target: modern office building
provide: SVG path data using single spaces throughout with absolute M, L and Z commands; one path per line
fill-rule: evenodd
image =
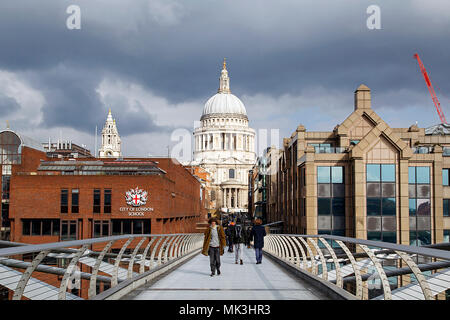
M 268 174 L 267 170 L 268 156 L 268 152 L 270 148 L 264 150 L 264 154 L 258 157 L 256 163 L 253 167 L 249 172 L 249 216 L 254 219 L 258 218 L 262 220 L 264 224 L 267 222 L 266 212 L 267 210 L 267 190 Z
M 400 243 L 422 245 L 449 241 L 450 223 L 450 135 L 447 125 L 439 125 L 425 129 L 414 124 L 408 128 L 392 128 L 376 114 L 371 105 L 371 90 L 363 84 L 354 93 L 354 111 L 331 131 L 309 132 L 300 124 L 290 138 L 284 139 L 281 151 L 271 148 L 269 165 L 267 214 L 269 222 L 283 221 L 285 233 L 345 235 L 358 238 Z

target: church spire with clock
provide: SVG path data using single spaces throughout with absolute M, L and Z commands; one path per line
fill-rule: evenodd
M 99 150 L 99 158 L 106 158 L 110 157 L 115 158 L 122 156 L 121 149 L 121 140 L 117 128 L 116 123 L 111 114 L 111 109 L 110 109 L 104 126 L 102 132 L 102 144 Z

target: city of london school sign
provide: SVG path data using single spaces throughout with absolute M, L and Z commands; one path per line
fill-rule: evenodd
M 153 212 L 154 208 L 145 206 L 148 200 L 148 192 L 137 187 L 135 189 L 131 189 L 125 193 L 125 199 L 128 206 L 124 207 L 120 207 L 120 212 L 128 212 L 128 216 L 144 216 L 144 212 Z

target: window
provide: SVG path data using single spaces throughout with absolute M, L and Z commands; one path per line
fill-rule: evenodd
M 330 234 L 340 233 L 345 234 L 345 196 L 344 173 L 344 167 L 340 166 L 317 166 L 317 194 L 318 231 Z M 305 212 L 305 199 L 303 199 L 303 215 Z
M 22 233 L 24 235 L 31 235 L 31 224 L 30 220 L 22 220 L 22 228 L 23 226 Z
M 366 203 L 367 225 L 367 239 L 376 241 L 391 242 L 396 243 L 396 171 L 395 164 L 366 164 Z
M 99 189 L 94 189 L 93 198 L 93 213 L 100 213 L 101 211 L 101 190 Z
M 366 186 L 367 190 L 367 196 L 366 203 L 368 216 L 376 216 L 385 215 L 396 216 L 395 183 L 395 164 L 367 164 L 366 171 L 366 176 L 367 182 Z
M 381 181 L 384 182 L 394 182 L 396 181 L 395 176 L 395 165 L 389 164 L 382 164 L 381 167 Z
M 429 245 L 431 244 L 431 231 L 421 231 L 414 230 L 410 231 L 410 245 L 420 246 Z
M 93 234 L 94 238 L 97 237 L 106 237 L 110 235 L 109 228 L 110 230 L 110 222 L 106 220 L 102 221 L 100 221 L 96 220 L 95 222 L 94 220 L 94 227 Z
M 60 227 L 60 221 L 57 219 L 22 219 L 22 234 L 25 236 L 41 236 L 45 235 L 50 236 L 55 236 L 59 235 Z
M 344 182 L 343 173 L 343 167 L 331 167 L 332 171 L 332 183 L 342 183 Z
M 445 186 L 449 186 L 449 169 L 444 169 L 442 170 L 443 184 Z
M 233 169 L 229 169 L 229 179 L 234 179 L 235 177 L 235 170 Z
M 449 213 L 450 208 L 449 203 L 450 205 L 450 199 L 443 199 L 443 216 L 448 217 L 450 216 L 450 211 Z
M 331 213 L 331 207 L 330 198 L 318 198 L 318 214 L 321 215 L 330 215 Z
M 2 175 L 2 199 L 7 200 L 10 198 L 10 176 L 8 175 Z
M 330 167 L 317 167 L 317 182 L 320 183 L 330 183 Z
M 314 147 L 316 153 L 331 153 L 332 147 L 331 143 L 309 143 L 308 146 L 310 146 Z
M 61 213 L 68 213 L 68 189 L 62 189 L 61 192 L 61 202 L 60 209 Z
M 410 245 L 414 245 L 418 246 L 431 244 L 431 196 L 430 173 L 430 167 L 423 166 L 419 167 L 410 166 L 409 169 L 409 175 L 408 179 L 409 183 L 409 203 Z M 448 205 L 447 199 L 443 199 L 444 213 Z
M 151 234 L 151 226 L 150 219 L 112 219 L 112 235 L 138 234 Z
M 4 165 L 19 164 L 21 163 L 21 156 L 20 149 L 21 141 L 19 137 L 14 133 L 10 131 L 5 131 L 0 134 L 0 164 Z
M 60 237 L 61 241 L 73 240 L 77 240 L 77 221 L 75 220 L 62 220 L 61 223 L 61 235 Z
M 142 234 L 143 232 L 143 222 L 140 220 L 135 220 L 137 221 L 133 221 L 132 232 L 134 234 Z
M 450 242 L 450 230 L 444 230 L 444 238 L 443 242 Z
M 380 182 L 380 165 L 376 164 L 367 164 L 366 173 L 367 171 L 367 182 Z
M 367 238 L 368 240 L 377 241 L 381 241 L 385 242 L 396 243 L 397 241 L 396 236 L 396 232 L 394 231 L 368 231 L 367 234 Z
M 415 184 L 416 182 L 416 167 L 409 167 L 408 170 L 408 178 L 409 184 Z
M 415 216 L 417 211 L 416 204 L 416 199 L 409 199 L 409 215 L 411 216 Z M 444 200 L 444 208 L 445 206 L 445 198 Z
M 104 213 L 111 213 L 111 189 L 105 189 L 104 192 Z
M 77 189 L 72 189 L 72 213 L 79 213 L 79 190 Z
M 419 184 L 429 184 L 430 182 L 430 168 L 428 167 L 416 167 L 416 183 Z
M 1 220 L 0 218 L 1 223 L 0 227 L 10 227 L 9 214 L 9 203 L 1 203 Z

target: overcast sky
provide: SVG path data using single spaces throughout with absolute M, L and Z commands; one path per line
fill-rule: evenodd
M 397 1 L 331 0 L 221 0 L 70 0 L 0 0 L 0 128 L 4 128 L 8 119 L 12 129 L 41 141 L 62 137 L 88 146 L 93 152 L 95 125 L 100 132 L 110 107 L 122 139 L 122 152 L 127 156 L 165 155 L 173 130 L 182 128 L 192 131 L 195 121 L 199 121 L 205 101 L 216 92 L 223 58 L 227 58 L 231 89 L 245 104 L 251 126 L 255 129 L 280 129 L 280 138 L 289 136 L 300 123 L 312 131 L 330 131 L 353 111 L 353 92 L 362 82 L 372 89 L 373 109 L 393 127 L 407 127 L 417 121 L 422 128 L 438 123 L 439 119 L 413 55 L 417 51 L 421 56 L 435 85 L 444 111 L 450 115 L 450 0 L 401 0 Z M 81 30 L 70 30 L 66 27 L 67 7 L 75 3 L 81 7 Z M 368 5 L 378 5 L 381 9 L 381 30 L 369 30 L 366 25 Z

